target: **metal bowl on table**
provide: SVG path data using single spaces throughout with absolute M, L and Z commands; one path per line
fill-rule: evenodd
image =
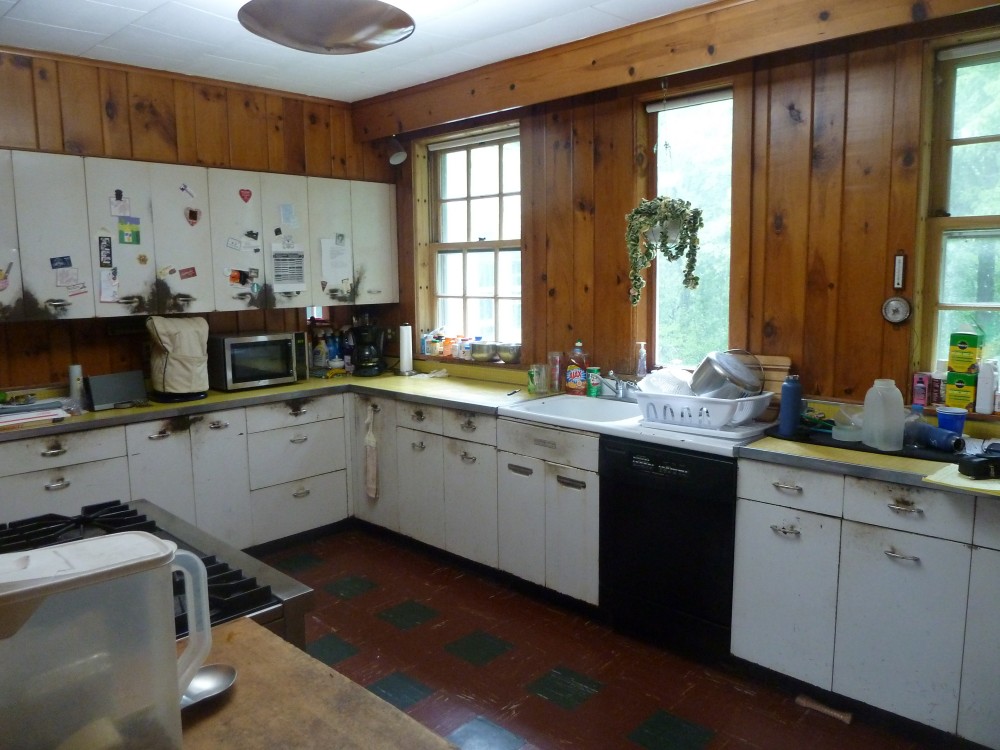
M 520 362 L 521 356 L 521 343 L 500 343 L 497 347 L 497 353 L 499 357 L 504 363 L 511 364 L 516 364 Z
M 704 397 L 734 399 L 757 395 L 762 391 L 764 379 L 763 367 L 754 355 L 743 350 L 729 350 L 725 352 L 710 352 L 692 374 L 690 386 L 695 395 Z
M 491 362 L 497 359 L 498 355 L 498 342 L 493 342 L 475 341 L 470 344 L 471 357 L 473 361 L 480 362 Z

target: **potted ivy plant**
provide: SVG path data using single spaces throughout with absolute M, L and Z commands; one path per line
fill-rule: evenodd
M 626 244 L 629 257 L 630 301 L 633 306 L 638 304 L 645 281 L 642 272 L 651 265 L 658 253 L 670 261 L 686 258 L 682 284 L 689 289 L 697 289 L 699 278 L 695 273 L 699 243 L 698 230 L 703 227 L 702 209 L 692 207 L 691 202 L 680 199 L 660 196 L 650 200 L 644 200 L 626 216 Z

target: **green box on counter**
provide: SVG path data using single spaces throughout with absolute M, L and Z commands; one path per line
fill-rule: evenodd
M 983 334 L 961 332 L 950 334 L 950 340 L 948 362 L 948 372 L 967 373 L 977 373 L 984 340 Z
M 945 387 L 945 406 L 970 409 L 975 407 L 977 374 L 965 372 L 948 372 Z

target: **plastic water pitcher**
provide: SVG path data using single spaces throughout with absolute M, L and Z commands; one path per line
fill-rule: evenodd
M 145 532 L 123 532 L 34 550 L 0 555 L 0 662 L 4 676 L 0 682 L 0 726 L 17 733 L 15 745 L 26 750 L 60 747 L 83 748 L 151 747 L 181 750 L 180 697 L 209 652 L 211 641 L 205 566 L 197 556 Z M 189 637 L 179 659 L 176 644 L 172 571 L 184 573 Z
M 904 443 L 904 427 L 905 413 L 902 395 L 892 379 L 875 379 L 873 386 L 866 392 L 862 429 L 862 443 L 881 451 L 901 451 Z

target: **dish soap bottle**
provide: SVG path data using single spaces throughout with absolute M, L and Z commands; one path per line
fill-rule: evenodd
M 639 346 L 636 370 L 636 382 L 648 374 L 647 365 L 647 354 L 645 346 L 645 342 L 641 341 L 637 342 Z
M 565 369 L 565 392 L 570 395 L 585 395 L 587 383 L 587 357 L 581 340 L 577 340 L 568 357 Z

